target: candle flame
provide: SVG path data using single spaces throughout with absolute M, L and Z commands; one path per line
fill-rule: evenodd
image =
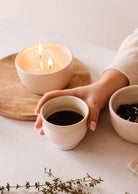
M 42 50 L 42 46 L 40 42 L 38 48 L 38 52 L 40 56 L 41 57 L 43 49 Z
M 43 70 L 43 62 L 41 60 L 40 63 L 41 70 Z
M 52 61 L 51 57 L 49 57 L 48 62 L 48 68 L 51 69 L 53 64 Z
M 43 49 L 42 48 L 41 42 L 40 44 L 39 42 L 38 49 L 38 53 L 40 56 L 41 59 Z M 41 60 L 40 63 L 41 70 L 43 70 L 43 62 Z M 37 69 L 37 71 L 38 71 L 38 70 Z

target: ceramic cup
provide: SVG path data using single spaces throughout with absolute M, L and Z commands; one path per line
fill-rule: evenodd
M 42 126 L 45 133 L 45 134 L 50 141 L 55 144 L 58 149 L 65 150 L 69 150 L 75 148 L 80 142 L 84 137 L 87 131 L 87 120 L 89 112 L 88 106 L 87 105 L 84 101 L 77 97 L 71 96 L 60 96 L 49 100 L 43 105 L 41 109 L 40 114 L 42 118 Z M 64 110 L 73 111 L 79 113 L 83 116 L 83 119 L 75 124 L 63 126 L 57 125 L 51 123 L 46 120 L 49 116 L 56 112 L 61 111 L 66 111 Z

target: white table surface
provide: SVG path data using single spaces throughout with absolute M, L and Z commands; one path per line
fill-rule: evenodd
M 40 136 L 39 131 L 33 128 L 35 122 L 30 122 L 14 120 L 0 116 L 0 185 L 8 182 L 12 184 L 24 184 L 26 180 L 30 181 L 32 183 L 38 180 L 41 182 L 45 182 L 45 176 L 43 172 L 44 167 L 51 168 L 54 174 L 66 180 L 66 179 L 77 178 L 85 176 L 87 172 L 97 179 L 100 175 L 104 181 L 101 185 L 94 189 L 94 193 L 109 194 L 124 194 L 126 191 L 132 194 L 138 194 L 138 177 L 129 170 L 127 166 L 129 161 L 138 157 L 138 145 L 129 143 L 121 139 L 114 130 L 111 125 L 107 106 L 101 113 L 99 119 L 96 131 L 94 132 L 89 131 L 78 147 L 70 151 L 64 151 L 58 150 L 49 142 L 45 136 Z M 34 43 L 50 41 L 61 43 L 69 47 L 72 51 L 75 57 L 78 57 L 90 70 L 93 82 L 95 81 L 108 65 L 110 65 L 116 53 L 114 51 L 92 45 L 88 43 L 84 43 L 68 40 L 58 35 L 51 33 L 49 33 L 13 22 L 6 19 L 0 19 L 0 58 L 1 58 L 21 50 L 25 47 Z

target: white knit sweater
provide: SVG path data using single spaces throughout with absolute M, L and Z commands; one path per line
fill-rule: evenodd
M 119 49 L 116 57 L 112 65 L 108 68 L 116 69 L 123 73 L 128 79 L 130 85 L 138 85 L 138 28 L 137 28 L 134 33 L 127 37 L 123 42 Z

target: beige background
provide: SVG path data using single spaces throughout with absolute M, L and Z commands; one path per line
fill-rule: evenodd
M 45 30 L 49 32 L 54 32 L 64 36 L 69 39 L 88 42 L 108 48 L 112 49 L 117 50 L 122 41 L 128 34 L 133 32 L 138 25 L 138 0 L 0 0 L 0 18 L 6 18 L 11 19 L 30 26 L 39 28 Z

